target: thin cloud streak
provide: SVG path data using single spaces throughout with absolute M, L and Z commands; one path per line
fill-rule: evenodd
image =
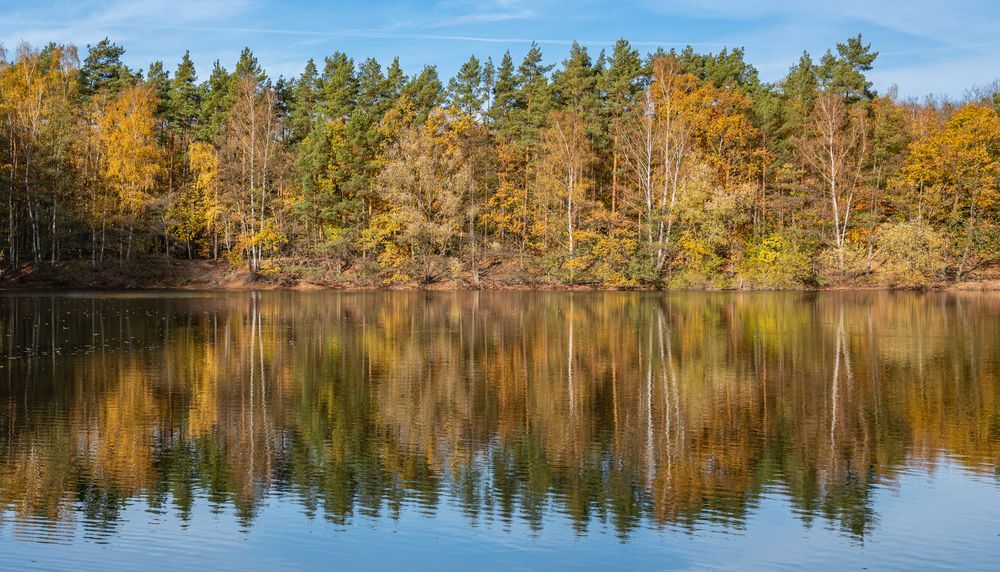
M 167 25 L 147 24 L 148 29 L 175 30 L 228 33 L 282 35 L 339 38 L 383 39 L 422 40 L 498 43 L 508 43 L 570 46 L 575 42 L 584 45 L 612 45 L 618 40 L 533 38 L 503 37 L 393 32 L 374 30 L 355 30 L 323 31 L 296 29 L 261 28 L 247 27 Z M 634 46 L 652 47 L 663 46 L 686 46 L 725 47 L 731 44 L 717 43 L 674 41 L 629 41 Z
M 922 89 L 959 95 L 969 85 L 991 81 L 998 71 L 994 63 L 1000 55 L 1000 43 L 992 41 L 1000 21 L 1000 12 L 989 9 L 991 0 L 952 0 L 945 18 L 935 0 L 846 0 L 833 4 L 819 0 L 801 0 L 793 5 L 762 0 L 722 0 L 710 3 L 688 0 L 595 0 L 571 3 L 564 0 L 369 0 L 363 5 L 306 0 L 284 3 L 261 0 L 173 0 L 169 4 L 154 0 L 49 0 L 41 4 L 17 3 L 0 20 L 0 41 L 10 48 L 23 39 L 37 45 L 53 41 L 84 46 L 106 36 L 125 47 L 128 64 L 143 66 L 156 59 L 177 60 L 173 55 L 189 50 L 199 66 L 218 59 L 229 61 L 242 45 L 252 47 L 265 67 L 286 69 L 290 62 L 322 57 L 326 48 L 383 59 L 399 56 L 407 70 L 434 63 L 444 75 L 454 73 L 469 54 L 497 59 L 507 47 L 518 50 L 532 42 L 556 47 L 545 51 L 547 63 L 558 63 L 574 40 L 595 50 L 612 46 L 618 37 L 624 37 L 641 51 L 690 45 L 701 51 L 715 52 L 724 47 L 745 48 L 747 61 L 757 67 L 765 81 L 778 81 L 806 48 L 816 58 L 835 44 L 860 32 L 881 54 L 871 75 L 879 90 L 887 87 L 886 81 L 898 82 L 903 94 L 918 94 Z M 336 28 L 323 28 L 330 21 Z

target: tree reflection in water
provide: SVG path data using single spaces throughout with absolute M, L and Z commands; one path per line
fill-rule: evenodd
M 741 528 L 763 494 L 782 494 L 806 526 L 820 519 L 859 539 L 871 534 L 878 518 L 871 497 L 876 484 L 892 484 L 904 471 L 930 469 L 945 455 L 974 473 L 994 475 L 1000 459 L 1000 298 L 988 295 L 869 293 L 638 294 L 634 293 L 259 293 L 188 295 L 11 295 L 0 298 L 0 501 L 6 521 L 58 542 L 65 522 L 81 521 L 90 537 L 112 533 L 130 500 L 188 519 L 195 502 L 208 502 L 217 512 L 231 506 L 247 528 L 269 495 L 296 500 L 306 513 L 346 525 L 357 515 L 397 517 L 406 506 L 432 514 L 446 501 L 458 505 L 471 523 L 524 521 L 537 530 L 550 510 L 564 514 L 581 535 L 599 521 L 625 539 L 640 525 L 694 530 L 706 523 Z

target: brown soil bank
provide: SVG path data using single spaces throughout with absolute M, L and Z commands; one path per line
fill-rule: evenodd
M 477 289 L 528 290 L 618 290 L 600 285 L 560 284 L 538 279 L 526 280 L 513 272 L 503 272 L 475 283 L 471 278 L 446 280 L 427 284 L 410 283 L 387 286 L 374 281 L 348 275 L 332 280 L 319 272 L 293 266 L 265 277 L 254 277 L 245 268 L 237 268 L 224 261 L 186 260 L 158 258 L 134 261 L 128 264 L 109 263 L 95 268 L 89 261 L 69 261 L 53 264 L 26 265 L 18 270 L 0 273 L 0 289 L 151 289 L 230 290 L 291 289 L 305 290 L 342 289 L 386 289 L 470 290 Z M 1000 268 L 960 283 L 942 282 L 931 285 L 928 289 L 972 291 L 1000 291 Z M 845 284 L 821 288 L 826 290 L 849 289 L 885 289 L 861 284 Z M 636 290 L 652 290 L 656 288 L 640 288 Z M 816 289 L 803 286 L 802 290 Z

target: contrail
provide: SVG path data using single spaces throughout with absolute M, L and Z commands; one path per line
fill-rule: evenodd
M 613 45 L 617 40 L 584 39 L 580 40 L 510 37 L 496 37 L 395 32 L 375 30 L 349 30 L 323 31 L 298 29 L 215 26 L 147 24 L 143 27 L 154 29 L 195 31 L 202 32 L 227 32 L 251 34 L 283 35 L 340 38 L 418 40 L 524 44 L 535 43 L 545 45 L 570 45 L 574 42 L 585 45 Z M 668 46 L 688 46 L 724 47 L 728 45 L 723 43 L 703 43 L 672 41 L 630 41 L 630 45 L 647 47 Z M 136 30 L 136 25 L 129 25 L 129 30 Z

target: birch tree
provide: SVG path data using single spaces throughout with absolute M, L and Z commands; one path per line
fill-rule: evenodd
M 233 108 L 228 113 L 222 138 L 221 160 L 225 167 L 225 182 L 229 202 L 233 205 L 238 237 L 230 253 L 235 259 L 244 258 L 254 276 L 262 271 L 265 256 L 275 252 L 285 240 L 278 223 L 275 202 L 279 166 L 281 162 L 280 137 L 282 127 L 274 90 L 268 86 L 261 86 L 253 76 L 243 75 L 236 83 Z
M 829 223 L 832 228 L 839 269 L 842 274 L 845 269 L 845 250 L 855 195 L 862 180 L 863 167 L 867 161 L 869 146 L 867 110 L 862 105 L 848 106 L 840 95 L 824 93 L 817 98 L 804 135 L 797 140 L 799 151 L 807 164 L 820 178 L 826 190 L 829 209 Z

